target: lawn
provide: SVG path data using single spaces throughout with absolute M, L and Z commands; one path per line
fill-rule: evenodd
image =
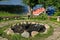
M 0 11 L 0 16 L 19 16 L 19 14 L 17 14 L 5 12 Z
M 10 40 L 42 40 L 51 35 L 52 35 L 53 31 L 53 28 L 50 24 L 50 28 L 46 34 L 42 34 L 40 33 L 33 38 L 32 37 L 28 38 L 24 38 L 20 36 L 22 35 L 20 34 L 8 35 L 3 31 L 10 27 L 10 25 L 6 26 L 8 25 L 5 26 L 1 28 L 0 29 L 0 36 L 1 36 Z M 36 20 L 36 22 L 37 22 L 37 21 Z
M 40 34 L 40 33 L 33 38 L 31 36 L 30 38 L 23 38 L 23 37 L 21 37 L 21 34 L 8 35 L 4 31 L 5 29 L 9 28 L 10 25 L 7 26 L 7 25 L 1 28 L 0 28 L 0 36 L 4 37 L 10 40 L 44 40 L 46 37 L 48 37 L 53 34 L 54 31 L 53 30 L 54 30 L 54 27 L 53 26 L 51 26 L 51 23 L 54 23 L 55 22 L 59 24 L 60 22 L 58 22 L 56 21 L 56 18 L 54 18 L 53 17 L 49 20 L 47 19 L 48 16 L 46 14 L 42 14 L 40 16 L 34 17 L 34 18 L 30 17 L 30 19 L 27 18 L 27 15 L 25 19 L 24 16 L 21 17 L 24 18 L 24 21 L 34 21 L 35 22 L 43 23 L 43 24 L 49 24 L 50 28 L 46 34 Z M 12 14 L 12 13 L 0 12 L 0 16 L 15 16 L 19 14 Z M 21 20 L 22 21 L 23 19 L 20 18 L 19 20 Z M 12 21 L 12 20 L 9 20 Z M 5 22 L 7 22 L 5 21 Z M 18 20 L 17 20 L 18 21 Z M 53 24 L 52 25 L 53 25 Z

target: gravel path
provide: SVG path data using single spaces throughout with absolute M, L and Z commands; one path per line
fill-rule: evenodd
M 45 39 L 46 40 L 60 40 L 60 27 L 58 27 L 54 29 L 53 35 L 52 35 Z
M 43 23 L 47 23 L 47 24 L 52 26 L 53 28 L 54 26 L 54 31 L 52 35 L 47 38 L 44 39 L 47 40 L 60 40 L 60 24 L 56 22 L 46 21 L 41 22 Z
M 44 40 L 60 40 L 60 25 L 57 24 L 59 23 L 51 23 L 51 26 L 55 27 L 54 30 L 53 34 Z

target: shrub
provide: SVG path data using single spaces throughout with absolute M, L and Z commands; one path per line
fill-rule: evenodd
M 55 12 L 54 16 L 60 16 L 60 12 Z

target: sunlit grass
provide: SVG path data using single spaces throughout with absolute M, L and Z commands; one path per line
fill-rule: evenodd
M 0 11 L 0 16 L 18 16 L 19 14 L 10 13 L 6 12 Z

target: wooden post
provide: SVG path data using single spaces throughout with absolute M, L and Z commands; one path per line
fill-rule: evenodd
M 9 18 L 5 18 L 8 20 L 9 20 Z
M 60 16 L 58 16 L 57 19 L 58 23 L 60 20 Z
M 48 20 L 52 19 L 51 18 L 51 16 L 48 16 Z
M 3 20 L 6 20 L 6 18 L 3 18 Z

